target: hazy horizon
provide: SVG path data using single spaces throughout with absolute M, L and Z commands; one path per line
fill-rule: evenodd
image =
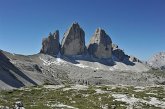
M 50 32 L 54 32 L 55 30 L 59 30 L 60 34 L 60 39 L 62 39 L 64 32 L 70 27 L 73 22 L 78 22 L 82 29 L 85 31 L 86 45 L 88 45 L 90 39 L 93 34 L 98 27 L 102 27 L 111 38 L 113 43 L 119 45 L 119 48 L 124 49 L 125 53 L 129 55 L 133 55 L 142 60 L 146 60 L 154 54 L 158 52 L 165 51 L 165 43 L 164 45 L 165 37 L 165 0 L 123 0 L 101 0 L 103 1 L 97 0 L 93 1 L 85 0 L 73 0 L 69 1 L 61 0 L 34 0 L 30 0 L 26 1 L 18 0 L 13 1 L 9 0 L 0 0 L 0 49 L 10 52 L 18 54 L 26 54 L 24 55 L 34 54 L 39 52 L 41 48 L 42 38 L 47 37 Z

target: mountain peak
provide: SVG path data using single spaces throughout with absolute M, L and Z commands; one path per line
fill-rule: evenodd
M 84 54 L 85 50 L 85 34 L 84 30 L 80 27 L 78 23 L 73 23 L 70 28 L 66 31 L 63 37 L 61 44 L 61 54 L 66 55 L 77 55 Z
M 156 68 L 162 68 L 163 67 L 164 69 L 165 65 L 165 52 L 160 52 L 156 54 L 151 57 L 147 62 L 151 67 Z
M 42 43 L 42 47 L 40 53 L 42 53 L 52 55 L 56 55 L 59 53 L 59 49 L 60 45 L 59 42 L 59 31 L 57 30 L 52 34 L 51 32 L 48 37 L 43 39 Z
M 111 58 L 112 52 L 112 48 L 111 50 L 112 46 L 112 41 L 111 39 L 106 33 L 103 29 L 99 28 L 97 28 L 95 32 L 90 41 L 90 43 L 88 47 L 88 50 L 89 54 L 95 57 L 100 58 Z

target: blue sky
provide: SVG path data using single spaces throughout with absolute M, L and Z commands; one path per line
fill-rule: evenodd
M 96 28 L 100 27 L 103 28 L 112 39 L 113 43 L 115 43 L 128 54 L 133 55 L 143 60 L 147 60 L 150 56 L 157 52 L 161 51 L 165 51 L 165 0 L 0 0 L 0 49 L 14 53 L 25 54 L 34 54 L 39 52 L 41 45 L 42 38 L 47 36 L 51 32 L 55 31 L 57 28 L 60 32 L 60 38 L 62 38 L 64 33 L 70 25 L 74 22 L 78 22 L 85 32 L 86 36 L 86 44 L 88 44 L 90 39 L 94 32 Z

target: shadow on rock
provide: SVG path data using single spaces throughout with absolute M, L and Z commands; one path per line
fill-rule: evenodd
M 37 85 L 32 79 L 27 76 L 14 65 L 10 62 L 9 58 L 4 55 L 2 51 L 0 51 L 0 80 L 5 83 L 9 85 L 10 86 L 17 88 L 24 86 L 25 86 L 16 76 L 16 75 L 21 77 L 27 81 L 34 85 Z
M 84 61 L 93 62 L 97 62 L 104 65 L 109 66 L 113 66 L 117 64 L 111 59 L 100 59 L 87 55 L 76 55 L 74 56 L 61 56 L 62 59 L 68 62 L 75 64 L 80 64 L 79 60 L 80 61 Z

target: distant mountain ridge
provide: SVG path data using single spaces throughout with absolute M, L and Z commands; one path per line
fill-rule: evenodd
M 165 69 L 165 52 L 161 52 L 157 53 L 150 58 L 147 62 L 147 65 L 148 63 L 151 67 L 156 68 Z
M 121 62 L 114 61 L 113 64 L 111 59 L 105 59 L 107 60 L 102 59 L 92 58 L 89 56 L 78 55 L 70 57 L 59 55 L 56 57 L 50 56 L 52 55 L 42 54 L 37 54 L 25 56 L 25 55 L 12 54 L 4 51 L 0 51 L 0 90 L 4 90 L 22 87 L 25 86 L 37 85 L 48 84 L 84 84 L 88 85 L 97 84 L 122 84 L 126 85 L 128 84 L 132 85 L 136 85 L 155 84 L 152 75 L 148 77 L 151 77 L 147 80 L 145 80 L 146 76 L 146 75 L 141 72 L 149 71 L 149 68 L 143 64 L 138 62 L 133 62 L 133 64 L 129 64 Z M 138 80 L 140 79 L 141 81 Z

